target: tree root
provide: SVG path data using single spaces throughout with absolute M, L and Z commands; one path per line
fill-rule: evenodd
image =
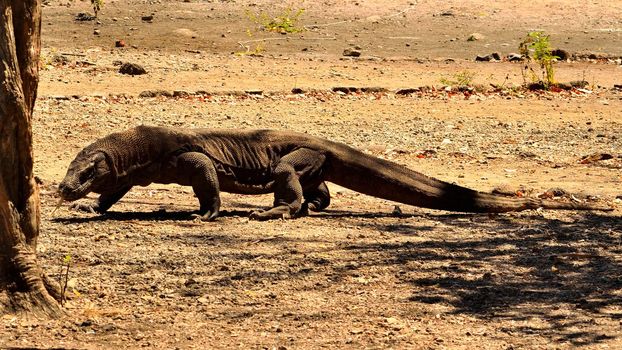
M 8 279 L 4 285 L 8 287 L 8 308 L 14 312 L 28 312 L 37 316 L 48 317 L 59 317 L 64 314 L 58 302 L 60 298 L 60 289 L 58 285 L 48 277 L 43 272 L 37 263 L 35 252 L 26 244 L 19 244 L 13 248 L 16 253 L 10 261 L 13 265 L 12 272 L 3 277 Z M 16 274 L 14 279 L 9 277 Z

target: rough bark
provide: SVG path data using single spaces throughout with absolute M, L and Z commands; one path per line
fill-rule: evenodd
M 33 176 L 32 123 L 32 114 L 36 98 L 38 81 L 38 64 L 40 49 L 40 31 L 41 15 L 40 0 L 0 0 L 0 258 L 0 291 L 4 297 L 0 297 L 0 312 L 26 311 L 53 316 L 60 314 L 60 306 L 50 294 L 58 294 L 38 265 L 36 257 L 36 245 L 39 232 L 40 214 L 40 206 L 38 189 Z

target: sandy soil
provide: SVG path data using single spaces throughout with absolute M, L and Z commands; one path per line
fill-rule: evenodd
M 42 72 L 35 121 L 35 171 L 42 184 L 42 230 L 39 246 L 40 260 L 51 277 L 59 278 L 63 257 L 71 256 L 66 318 L 42 321 L 9 314 L 0 317 L 0 347 L 12 348 L 103 349 L 113 348 L 369 349 L 613 349 L 622 347 L 622 222 L 620 215 L 622 169 L 622 93 L 612 87 L 622 83 L 622 1 L 541 1 L 529 5 L 524 1 L 312 1 L 290 2 L 291 9 L 306 8 L 300 20 L 309 30 L 286 35 L 258 31 L 246 13 L 282 13 L 286 6 L 274 1 L 157 1 L 107 1 L 97 21 L 75 22 L 74 15 L 91 9 L 87 1 L 48 1 L 44 7 Z M 333 201 L 328 211 L 292 221 L 254 222 L 245 218 L 252 210 L 269 206 L 272 197 L 223 194 L 223 216 L 212 223 L 195 222 L 189 215 L 198 206 L 190 188 L 158 185 L 134 189 L 105 215 L 78 213 L 64 206 L 55 211 L 57 185 L 74 155 L 95 138 L 140 124 L 197 127 L 261 128 L 292 129 L 340 141 L 432 176 L 481 190 L 500 189 L 535 196 L 555 187 L 568 192 L 561 200 L 589 200 L 617 208 L 610 213 L 536 211 L 492 216 L 448 213 L 404 206 L 366 196 L 332 185 Z M 555 45 L 581 57 L 598 56 L 556 64 L 558 81 L 588 80 L 587 88 L 556 92 L 529 92 L 514 88 L 523 83 L 521 64 L 506 62 L 473 63 L 475 55 L 514 52 L 528 30 L 546 30 Z M 485 92 L 473 93 L 446 89 L 440 81 L 465 71 L 475 72 L 473 83 L 485 86 Z M 118 61 L 142 64 L 149 74 L 134 77 L 118 73 Z M 248 55 L 238 42 L 266 38 L 260 58 Z M 177 91 L 176 97 L 140 97 L 141 91 Z M 333 87 L 377 88 L 367 92 L 339 93 Z M 360 46 L 361 58 L 342 57 L 344 49 Z M 395 94 L 398 88 L 432 87 L 406 95 Z M 587 155 L 611 155 L 609 160 L 580 162 Z M 465 40 L 473 32 L 485 37 L 473 42 Z M 115 41 L 124 39 L 126 47 L 114 48 Z M 252 51 L 260 42 L 245 42 Z M 293 95 L 292 88 L 300 88 L 306 93 Z

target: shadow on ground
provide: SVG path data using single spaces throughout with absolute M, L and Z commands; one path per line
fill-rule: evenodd
M 329 234 L 306 238 L 293 237 L 289 235 L 262 237 L 260 232 L 247 235 L 229 233 L 231 223 L 207 223 L 180 235 L 163 235 L 158 238 L 192 246 L 204 264 L 218 266 L 205 288 L 213 295 L 220 288 L 244 289 L 244 283 L 255 285 L 307 280 L 311 277 L 330 276 L 330 283 L 318 283 L 310 288 L 323 289 L 369 267 L 383 267 L 394 271 L 400 283 L 411 285 L 413 290 L 408 302 L 449 306 L 453 314 L 469 315 L 490 321 L 510 321 L 504 331 L 515 334 L 539 335 L 557 342 L 568 342 L 576 346 L 595 344 L 617 336 L 599 331 L 598 322 L 622 322 L 622 217 L 584 213 L 564 216 L 564 220 L 550 219 L 538 214 L 483 215 L 457 214 L 434 215 L 422 213 L 411 215 L 356 213 L 332 210 L 306 219 L 305 225 L 321 220 L 321 226 L 328 227 L 346 224 L 377 232 L 388 239 L 367 240 L 354 238 L 335 243 Z M 192 220 L 189 212 L 112 212 L 98 216 L 54 219 L 59 223 L 80 223 L 109 220 L 125 221 L 138 220 L 154 221 L 177 220 Z M 246 216 L 251 212 L 246 210 L 223 211 L 222 217 Z M 301 225 L 295 220 L 279 222 L 278 225 Z M 176 257 L 170 257 L 172 269 Z M 185 258 L 179 257 L 180 267 Z M 202 288 L 196 295 L 207 292 Z M 213 229 L 220 224 L 220 230 Z
M 592 214 L 577 215 L 573 221 L 552 220 L 536 215 L 525 217 L 501 216 L 490 219 L 451 214 L 430 217 L 447 226 L 449 232 L 455 227 L 477 233 L 477 239 L 455 239 L 451 237 L 399 244 L 378 244 L 353 245 L 347 248 L 358 252 L 383 251 L 381 260 L 369 263 L 403 265 L 413 261 L 422 262 L 421 267 L 428 270 L 423 277 L 418 273 L 411 277 L 406 273 L 403 280 L 412 284 L 415 290 L 410 300 L 414 302 L 451 305 L 455 314 L 468 314 L 491 320 L 513 320 L 517 326 L 506 331 L 543 335 L 557 341 L 569 342 L 576 346 L 594 344 L 616 336 L 595 331 L 599 321 L 622 320 L 622 235 L 622 218 Z M 413 234 L 413 230 L 407 226 L 377 225 L 376 230 Z M 544 325 L 519 326 L 533 317 L 544 321 Z

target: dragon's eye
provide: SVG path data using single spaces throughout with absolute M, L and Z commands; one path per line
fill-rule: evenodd
M 95 171 L 94 167 L 89 167 L 80 173 L 79 179 L 81 183 L 85 182 L 93 177 L 95 173 Z

